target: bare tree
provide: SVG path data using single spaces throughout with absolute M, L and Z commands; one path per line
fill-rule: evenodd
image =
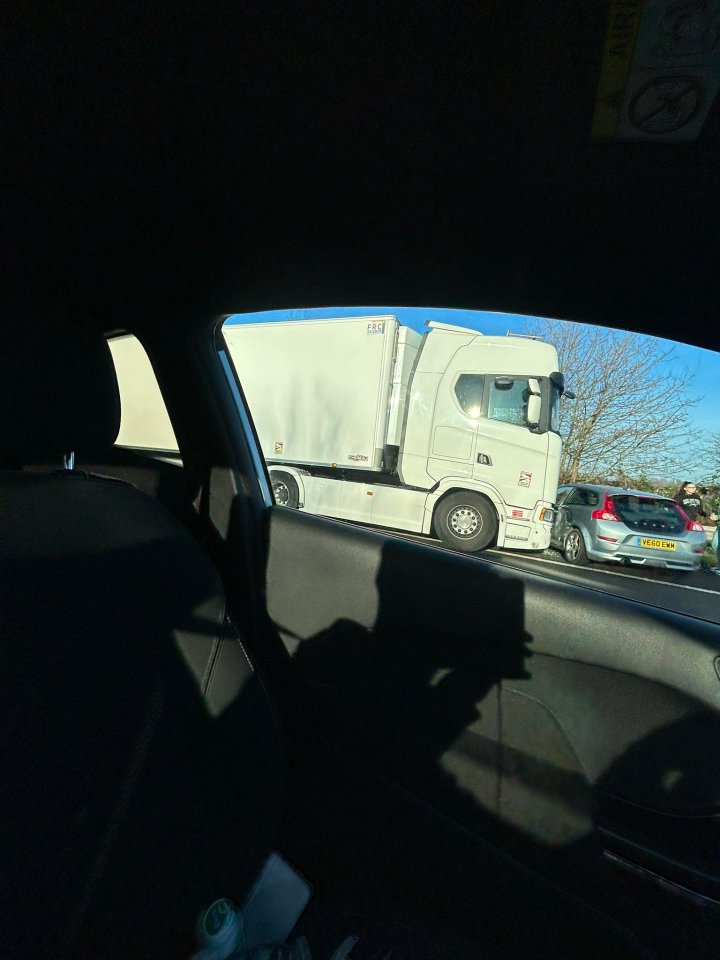
M 568 386 L 578 395 L 574 401 L 564 400 L 561 405 L 560 427 L 563 437 L 562 482 L 581 480 L 615 481 L 625 485 L 640 477 L 678 476 L 692 455 L 693 441 L 688 414 L 698 399 L 688 395 L 695 375 L 691 370 L 673 371 L 674 349 L 673 344 L 654 338 L 595 326 L 550 320 L 533 320 L 527 325 L 526 333 L 541 336 L 557 348 L 561 370 L 565 373 Z
M 708 453 L 710 466 L 707 475 L 702 478 L 702 482 L 713 487 L 720 487 L 720 434 L 711 440 Z

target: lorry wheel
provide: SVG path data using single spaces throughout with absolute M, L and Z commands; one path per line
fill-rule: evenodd
M 497 516 L 493 507 L 487 499 L 472 491 L 452 493 L 440 501 L 435 511 L 434 522 L 436 534 L 446 545 L 458 550 L 469 553 L 483 550 L 491 544 L 496 536 L 498 528 Z
M 299 490 L 297 482 L 293 476 L 287 472 L 271 470 L 270 477 L 275 503 L 279 505 L 293 508 L 297 508 L 299 504 Z
M 564 541 L 563 554 L 566 561 L 571 564 L 580 566 L 587 565 L 589 561 L 587 554 L 583 536 L 579 529 L 573 528 L 567 534 Z

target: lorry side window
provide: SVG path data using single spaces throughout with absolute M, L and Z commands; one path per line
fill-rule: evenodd
M 170 419 L 151 364 L 146 352 L 139 340 L 131 334 L 110 339 L 109 344 L 117 376 L 121 406 L 121 423 L 116 445 L 132 449 L 156 452 L 178 452 L 178 446 Z
M 455 393 L 459 403 L 464 412 L 469 416 L 473 418 L 478 418 L 481 413 L 485 376 L 476 374 L 461 374 L 458 379 L 455 386 Z
M 512 381 L 512 386 L 499 386 L 496 379 L 491 380 L 488 415 L 490 419 L 496 420 L 520 426 L 527 426 L 527 395 L 528 383 L 526 378 L 517 378 Z

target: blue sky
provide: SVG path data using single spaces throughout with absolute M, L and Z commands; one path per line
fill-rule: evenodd
M 251 314 L 233 315 L 228 322 L 251 322 L 296 319 L 319 319 L 343 316 L 361 316 L 379 314 L 393 314 L 403 324 L 423 332 L 426 320 L 453 322 L 475 328 L 487 335 L 504 335 L 508 332 L 522 333 L 529 318 L 511 314 L 455 309 L 375 306 L 371 307 L 338 307 L 277 310 Z M 691 412 L 691 420 L 695 435 L 707 435 L 708 443 L 720 433 L 718 386 L 720 382 L 720 354 L 688 345 L 675 343 L 675 358 L 666 364 L 668 375 L 689 369 L 695 372 L 693 395 L 703 397 Z M 712 465 L 705 463 L 688 464 L 688 474 L 705 475 Z

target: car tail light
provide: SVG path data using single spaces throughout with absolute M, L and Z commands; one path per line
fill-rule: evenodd
M 596 510 L 592 511 L 591 517 L 595 520 L 599 520 L 621 522 L 620 519 L 615 511 L 615 507 L 612 498 L 606 493 L 604 496 L 603 506 Z

